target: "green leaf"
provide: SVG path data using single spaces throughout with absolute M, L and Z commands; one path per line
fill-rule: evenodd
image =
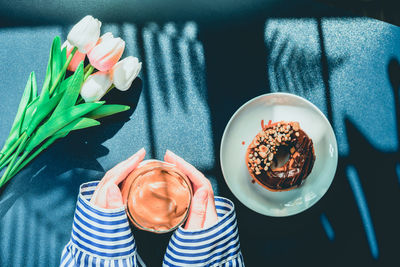
M 61 65 L 61 56 L 60 41 L 60 37 L 56 36 L 53 40 L 52 46 L 50 52 L 45 79 L 42 90 L 41 95 L 41 96 L 47 92 L 47 94 L 52 85 L 56 80 L 59 72 L 63 65 Z
M 53 41 L 52 50 L 51 72 L 51 84 L 52 86 L 55 82 L 57 78 L 57 76 L 60 71 L 62 67 L 61 62 L 61 44 L 60 37 L 58 36 L 56 36 Z
M 31 119 L 27 120 L 28 124 L 27 125 L 27 129 L 26 129 L 28 136 L 32 136 L 31 135 L 35 130 L 37 126 L 41 123 L 43 119 L 47 117 L 48 115 L 55 107 L 59 102 L 63 94 L 56 94 L 58 95 L 54 95 L 51 99 L 47 99 L 45 96 L 44 99 L 39 99 L 36 109 L 33 112 Z
M 30 75 L 28 80 L 22 97 L 18 108 L 17 113 L 12 126 L 9 137 L 6 142 L 4 146 L 4 150 L 5 150 L 11 145 L 19 138 L 21 131 L 21 129 L 27 108 L 28 105 L 32 98 L 33 90 L 35 90 L 36 86 L 36 81 L 34 72 L 33 71 Z
M 59 90 L 56 91 L 54 95 L 61 94 L 63 93 L 68 89 L 69 85 L 69 84 L 73 78 L 73 75 L 72 75 L 61 82 Z
M 61 86 L 66 88 L 60 88 L 60 91 L 65 89 L 65 92 L 62 98 L 56 108 L 52 116 L 56 116 L 58 113 L 75 105 L 76 102 L 80 92 L 81 87 L 83 83 L 84 72 L 83 71 L 83 63 L 81 62 L 75 72 L 71 77 L 72 79 L 70 80 L 66 83 L 62 83 Z
M 23 124 L 22 129 L 22 131 L 27 130 L 27 129 L 30 125 L 30 123 L 37 110 L 38 105 L 45 106 L 50 100 L 49 99 L 36 97 L 28 106 Z M 72 75 L 66 79 L 62 81 L 60 89 L 53 95 L 52 99 L 54 98 L 54 101 L 51 101 L 51 105 L 46 108 L 51 108 L 53 107 L 54 108 L 53 104 L 57 105 L 57 99 L 61 99 L 63 92 L 67 89 L 69 81 L 73 80 L 72 79 Z M 45 94 L 48 95 L 48 92 Z M 44 101 L 44 104 L 41 102 Z M 51 111 L 50 109 L 48 113 Z
M 38 93 L 37 84 L 35 74 L 36 73 L 32 72 L 32 76 L 31 85 L 32 85 L 31 96 L 29 104 L 33 102 L 36 98 L 37 100 Z
M 121 105 L 117 105 L 111 104 L 109 105 L 104 105 L 93 111 L 87 114 L 85 117 L 96 119 L 108 116 L 121 112 L 129 110 L 130 108 L 129 106 Z
M 47 138 L 51 136 L 58 131 L 76 119 L 99 107 L 105 103 L 103 102 L 98 102 L 94 103 L 87 103 L 75 106 L 72 107 L 57 115 L 50 119 L 45 123 L 41 126 L 40 126 L 32 137 L 29 143 L 26 148 L 27 152 L 32 150 Z
M 67 59 L 67 54 L 66 47 L 64 47 L 61 52 L 61 66 L 62 66 L 66 63 Z
M 64 137 L 69 134 L 70 131 L 72 131 L 87 128 L 100 125 L 100 122 L 97 121 L 93 119 L 85 118 L 78 118 L 67 125 L 55 133 L 53 136 L 57 136 Z
M 39 97 L 38 97 L 32 101 L 28 106 L 26 111 L 25 116 L 21 130 L 23 131 L 26 130 L 29 125 L 30 121 L 32 120 L 32 116 L 33 116 L 35 111 L 36 111 L 38 103 L 39 103 Z

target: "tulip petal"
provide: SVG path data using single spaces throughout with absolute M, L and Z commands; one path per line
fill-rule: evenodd
M 90 15 L 86 16 L 77 23 L 73 27 L 69 33 L 67 38 L 69 42 L 70 42 L 72 46 L 76 46 L 81 53 L 85 54 L 93 48 L 96 44 L 100 36 L 100 32 L 101 22 Z
M 111 77 L 114 84 L 116 88 L 122 91 L 126 91 L 130 88 L 133 81 L 137 76 L 139 73 L 141 69 L 142 63 L 135 57 L 130 56 L 125 58 L 116 64 L 113 68 L 111 72 Z
M 118 61 L 121 57 L 123 53 L 125 46 L 125 42 L 120 38 L 114 38 L 111 33 L 107 35 L 100 38 L 100 42 L 88 53 L 88 58 L 92 66 L 101 71 L 107 71 L 111 69 Z
M 96 73 L 91 75 L 87 78 L 82 87 L 80 93 L 85 102 L 94 102 L 99 100 L 104 96 L 108 89 L 112 84 L 112 82 L 107 72 L 98 72 Z

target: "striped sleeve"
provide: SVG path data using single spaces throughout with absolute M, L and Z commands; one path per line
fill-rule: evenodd
M 136 245 L 132 234 L 124 207 L 116 209 L 102 209 L 95 206 L 89 202 L 99 181 L 86 183 L 81 186 L 78 198 L 72 228 L 71 239 L 65 247 L 62 253 L 60 266 L 136 266 Z
M 240 249 L 239 238 L 234 205 L 230 200 L 219 197 L 215 197 L 215 201 L 218 217 L 218 222 L 209 228 L 195 231 L 186 230 L 181 227 L 176 230 L 171 239 L 164 257 L 163 266 L 244 266 L 244 261 Z

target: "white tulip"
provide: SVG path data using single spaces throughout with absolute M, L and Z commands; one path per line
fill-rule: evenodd
M 100 32 L 101 22 L 89 15 L 87 15 L 76 24 L 73 27 L 69 33 L 67 39 L 73 46 L 77 47 L 80 52 L 85 54 L 89 52 L 96 44 L 100 36 Z
M 133 81 L 137 76 L 139 73 L 141 69 L 142 63 L 135 57 L 129 56 L 120 61 L 112 68 L 111 75 L 112 80 L 116 88 L 122 91 L 125 91 L 129 89 Z
M 80 93 L 85 102 L 93 102 L 98 101 L 105 95 L 112 84 L 112 82 L 108 73 L 106 72 L 96 72 L 88 77 L 84 83 L 81 89 Z

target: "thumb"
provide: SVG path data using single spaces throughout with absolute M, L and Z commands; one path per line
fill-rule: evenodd
M 193 197 L 192 202 L 190 209 L 188 218 L 185 227 L 185 229 L 199 229 L 203 228 L 206 217 L 207 206 L 208 200 L 208 190 L 205 188 L 200 188 L 200 189 L 196 191 Z
M 111 183 L 107 190 L 107 208 L 110 209 L 119 208 L 123 206 L 122 194 L 118 186 L 113 183 Z

